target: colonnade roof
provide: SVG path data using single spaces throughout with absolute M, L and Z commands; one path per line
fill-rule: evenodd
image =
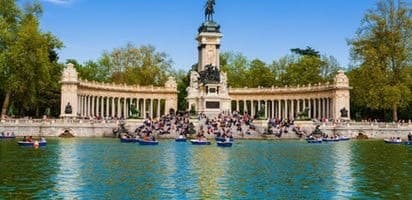
M 148 86 L 130 85 L 122 84 L 106 83 L 90 82 L 86 80 L 86 81 L 81 80 L 78 85 L 80 90 L 87 90 L 115 92 L 137 93 L 141 93 L 154 94 L 158 93 L 171 94 L 177 94 L 177 89 L 173 87 L 166 87 Z

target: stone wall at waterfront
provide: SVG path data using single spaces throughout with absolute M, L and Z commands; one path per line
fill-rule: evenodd
M 112 132 L 114 128 L 118 127 L 118 121 L 108 121 L 78 120 L 61 120 L 57 119 L 47 120 L 34 120 L 16 119 L 11 120 L 2 120 L 0 123 L 0 131 L 5 133 L 9 132 L 13 132 L 17 137 L 30 136 L 57 137 L 66 131 L 66 130 L 76 137 L 96 137 L 113 136 Z
M 12 132 L 19 137 L 32 135 L 33 136 L 57 137 L 67 130 L 76 137 L 113 137 L 112 131 L 119 126 L 119 120 L 80 120 L 60 119 L 40 120 L 18 119 L 2 120 L 0 123 L 0 132 Z M 320 125 L 320 129 L 325 133 L 329 135 L 337 134 L 355 138 L 360 133 L 366 135 L 370 138 L 376 139 L 380 139 L 392 137 L 400 137 L 405 139 L 408 133 L 412 132 L 412 123 L 406 123 L 402 124 L 396 123 L 322 123 L 308 121 L 304 122 L 298 121 L 294 124 L 300 127 L 300 129 L 307 133 L 311 133 L 315 129 L 316 125 Z M 298 137 L 293 131 L 283 134 L 281 138 L 276 137 L 272 135 L 264 135 L 267 128 L 267 120 L 255 121 L 256 131 L 253 135 L 238 134 L 234 134 L 234 138 L 255 139 L 297 139 Z M 130 131 L 134 131 L 139 126 L 143 124 L 143 120 L 127 120 L 125 127 Z M 167 135 L 160 136 L 160 138 L 175 138 L 176 134 L 172 133 Z M 197 131 L 200 125 L 195 119 L 194 122 Z

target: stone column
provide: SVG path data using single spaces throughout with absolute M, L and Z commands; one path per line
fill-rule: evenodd
M 330 116 L 330 104 L 329 106 L 330 102 L 329 100 L 331 99 L 327 98 L 326 101 L 326 114 L 327 112 L 326 116 L 329 120 Z
M 293 98 L 291 101 L 291 112 L 292 116 L 291 114 L 291 119 L 294 119 L 295 117 L 294 100 L 295 101 Z
M 126 119 L 127 117 L 127 112 L 126 114 L 127 106 L 127 98 L 123 98 L 123 118 Z
M 149 115 L 153 120 L 153 100 L 151 97 L 150 102 L 150 107 L 149 112 L 150 110 L 150 115 Z
M 85 107 L 86 109 L 85 116 L 88 117 L 90 112 L 89 109 L 90 105 L 89 107 L 90 100 L 89 102 L 90 98 L 89 96 L 86 96 L 86 103 Z
M 251 113 L 252 119 L 255 115 L 254 110 L 254 102 L 255 101 L 251 100 Z
M 265 105 L 265 109 L 264 112 L 265 110 L 264 116 L 265 114 L 265 118 L 268 118 L 268 114 L 267 109 L 268 111 L 268 105 L 267 100 L 264 100 L 265 104 L 264 107 Z
M 110 115 L 113 119 L 115 116 L 115 97 L 111 97 L 111 102 L 112 106 L 111 107 L 111 111 Z
M 144 118 L 148 117 L 146 115 L 146 99 L 143 99 L 143 118 Z
M 313 119 L 311 118 L 313 118 L 312 110 L 313 112 L 312 105 L 312 99 L 308 99 L 308 103 L 309 113 L 308 112 L 309 118 Z
M 301 112 L 300 107 L 301 100 L 299 99 L 297 99 L 297 113 L 300 113 Z
M 319 97 L 318 102 L 318 118 L 322 118 L 321 114 L 322 114 L 321 97 L 320 99 Z
M 277 100 L 278 104 L 277 117 L 278 119 L 282 118 L 281 111 L 282 107 L 281 109 L 281 100 L 279 99 Z
M 117 117 L 120 118 L 121 116 L 121 109 L 122 111 L 121 102 L 121 98 L 120 97 L 116 98 L 118 99 L 117 112 Z
M 272 114 L 272 118 L 276 118 L 276 112 L 275 105 L 276 107 L 275 100 L 273 99 L 270 101 L 272 102 L 271 106 L 272 104 L 271 110 Z
M 109 97 L 106 96 L 105 98 L 106 108 L 105 117 L 109 116 Z
M 79 113 L 81 117 L 82 115 L 82 97 L 83 96 L 79 95 L 79 105 L 78 103 L 79 109 Z
M 100 109 L 99 116 L 102 117 L 104 116 L 104 99 L 101 95 L 99 98 L 99 103 L 100 107 L 99 105 Z
M 157 116 L 160 120 L 161 115 L 160 117 L 160 99 L 157 99 Z

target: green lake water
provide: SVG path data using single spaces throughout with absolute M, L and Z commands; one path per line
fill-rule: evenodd
M 171 140 L 162 140 L 158 146 L 140 146 L 136 144 L 122 144 L 116 139 L 99 138 L 95 139 L 77 139 L 48 139 L 48 145 L 39 149 L 18 146 L 16 140 L 0 141 L 0 199 L 412 199 L 412 146 L 386 144 L 382 141 L 349 141 L 327 144 L 308 144 L 304 141 L 244 141 L 236 140 L 232 148 L 218 148 L 214 142 L 209 146 L 194 146 L 189 143 L 177 143 Z

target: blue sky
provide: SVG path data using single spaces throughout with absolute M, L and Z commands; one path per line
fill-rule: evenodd
M 166 52 L 173 61 L 173 68 L 188 70 L 192 64 L 197 63 L 197 45 L 195 39 L 199 25 L 203 22 L 204 5 L 207 0 L 58 0 L 40 0 L 43 6 L 44 12 L 41 18 L 41 25 L 43 30 L 52 32 L 62 40 L 65 46 L 60 52 L 61 61 L 71 58 L 81 61 L 98 59 L 103 51 L 123 46 L 129 41 L 139 46 L 147 44 L 154 45 L 158 51 Z M 224 35 L 222 42 L 222 51 L 240 52 L 250 59 L 258 58 L 268 63 L 290 53 L 291 48 L 303 48 L 310 46 L 324 54 L 331 55 L 337 58 L 342 67 L 346 68 L 350 62 L 349 47 L 346 41 L 354 36 L 366 11 L 375 7 L 376 0 L 230 0 L 217 0 L 215 19 L 221 26 L 221 30 Z

